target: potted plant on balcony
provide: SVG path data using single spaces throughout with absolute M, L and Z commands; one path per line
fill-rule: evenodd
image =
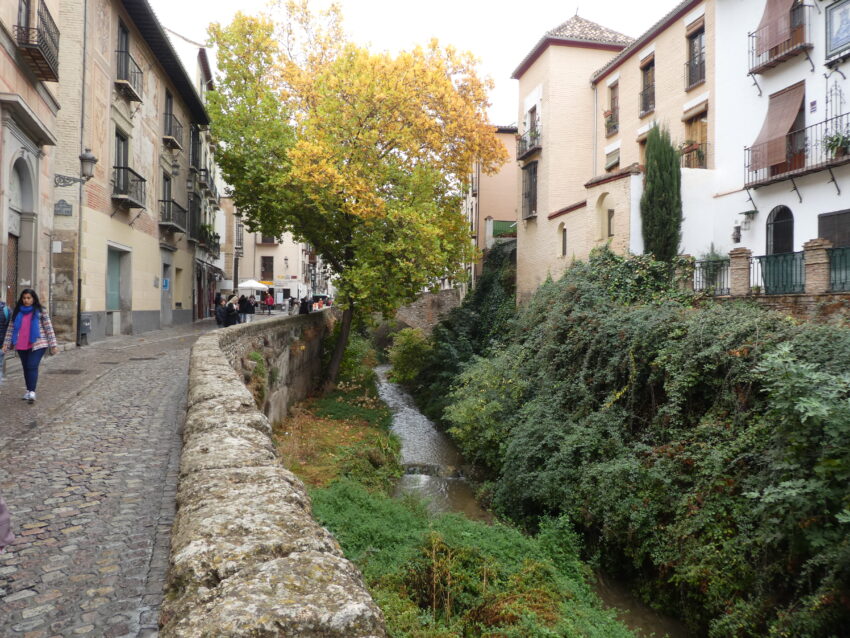
M 845 157 L 850 149 L 850 132 L 846 131 L 835 131 L 824 136 L 823 140 L 823 144 L 833 158 Z

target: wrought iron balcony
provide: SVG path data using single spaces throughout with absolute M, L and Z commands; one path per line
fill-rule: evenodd
M 745 184 L 754 188 L 819 171 L 850 162 L 850 115 L 846 113 L 805 128 L 790 132 L 784 139 L 785 147 L 781 162 L 771 165 L 773 144 L 783 144 L 782 140 L 762 144 L 745 149 Z
M 805 289 L 805 258 L 804 251 L 752 257 L 750 282 L 751 288 L 760 287 L 766 295 L 803 293 Z
M 210 174 L 208 168 L 199 168 L 198 171 L 198 180 L 201 186 L 205 187 L 209 187 L 210 178 Z
M 639 93 L 639 108 L 640 106 L 639 116 L 642 117 L 654 111 L 655 109 L 655 85 L 653 84 L 648 86 Z
M 188 211 L 173 200 L 159 200 L 160 211 L 159 226 L 165 230 L 177 232 L 186 233 L 188 228 Z
M 801 53 L 813 49 L 812 24 L 811 14 L 813 6 L 800 4 L 791 9 L 787 25 L 769 24 L 754 32 L 749 34 L 749 73 L 754 74 L 760 74 Z
M 730 294 L 730 260 L 728 259 L 715 259 L 696 261 L 694 272 L 694 291 L 713 296 L 721 296 Z
M 126 96 L 130 101 L 142 102 L 143 72 L 128 51 L 117 50 L 117 73 L 115 84 L 118 90 Z
M 604 112 L 605 120 L 606 138 L 615 135 L 619 130 L 619 108 L 616 104 L 612 104 L 612 108 Z
M 59 31 L 44 1 L 40 0 L 37 16 L 37 26 L 33 28 L 26 25 L 16 25 L 14 28 L 17 45 L 22 55 L 26 59 L 37 78 L 44 81 L 58 81 L 58 65 Z
M 700 56 L 685 62 L 685 70 L 684 75 L 686 91 L 704 82 L 706 78 L 706 70 L 705 55 Z
M 680 149 L 681 163 L 681 168 L 708 169 L 708 143 L 692 143 L 683 145 Z
M 183 126 L 179 119 L 171 113 L 164 113 L 164 121 L 163 144 L 173 149 L 178 149 L 182 150 L 183 146 Z
M 128 167 L 120 166 L 113 166 L 113 184 L 112 199 L 117 200 L 124 205 L 130 208 L 146 208 L 146 180 L 140 175 Z
M 517 160 L 521 160 L 542 148 L 541 132 L 539 128 L 535 127 L 529 129 L 526 133 L 517 138 Z

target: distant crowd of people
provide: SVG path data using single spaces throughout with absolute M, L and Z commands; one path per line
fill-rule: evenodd
M 253 295 L 233 295 L 229 297 L 220 293 L 216 293 L 215 300 L 215 316 L 217 324 L 223 328 L 242 323 L 251 323 L 255 314 L 265 313 L 271 315 L 276 305 L 273 294 L 261 291 L 259 300 Z M 311 298 L 306 296 L 299 300 L 293 297 L 285 300 L 280 309 L 290 314 L 307 314 L 315 310 L 319 310 L 332 304 L 331 299 L 323 296 L 318 296 Z

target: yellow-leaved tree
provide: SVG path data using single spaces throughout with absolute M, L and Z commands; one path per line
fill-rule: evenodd
M 276 15 L 247 16 L 239 13 L 229 26 L 213 25 L 209 33 L 216 49 L 219 74 L 209 105 L 221 171 L 233 190 L 234 202 L 252 230 L 277 235 L 287 232 L 312 245 L 336 274 L 337 302 L 344 311 L 339 338 L 326 376 L 330 384 L 335 382 L 356 311 L 390 314 L 444 277 L 456 277 L 475 255 L 459 202 L 473 163 L 480 162 L 485 172 L 496 171 L 507 156 L 486 116 L 490 82 L 477 77 L 475 58 L 435 42 L 397 54 L 375 53 L 349 42 L 343 34 L 339 9 L 335 6 L 321 14 L 312 14 L 306 0 L 279 4 Z

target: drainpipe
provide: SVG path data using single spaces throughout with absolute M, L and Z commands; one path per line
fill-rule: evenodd
M 598 114 L 598 86 L 592 83 L 593 95 L 593 133 L 592 137 L 593 141 L 592 146 L 592 160 L 591 175 L 595 177 L 596 173 L 598 146 L 598 124 L 597 120 Z
M 82 259 L 81 255 L 83 220 L 83 208 L 85 183 L 79 183 L 78 200 L 78 233 L 76 239 L 77 267 L 76 296 L 76 346 L 82 345 L 81 324 L 81 294 L 82 278 L 81 273 Z M 87 48 L 87 12 L 88 0 L 83 0 L 82 67 L 80 134 L 80 153 L 84 153 L 84 135 L 86 106 L 85 102 L 86 96 L 86 70 Z

